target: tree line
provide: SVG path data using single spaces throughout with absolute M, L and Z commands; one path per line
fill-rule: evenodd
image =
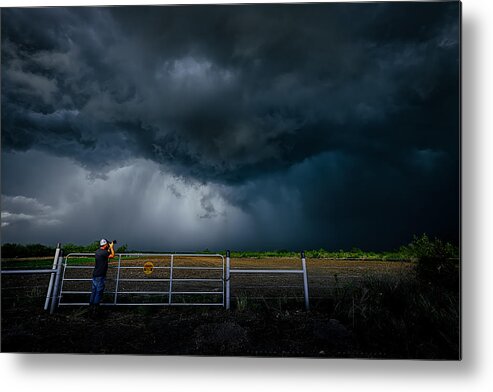
M 347 259 L 390 260 L 404 260 L 415 261 L 423 257 L 444 258 L 459 258 L 459 248 L 455 245 L 441 240 L 437 238 L 431 238 L 426 233 L 419 236 L 415 236 L 409 244 L 402 246 L 398 250 L 377 252 L 369 251 L 365 251 L 358 248 L 354 248 L 350 250 L 328 250 L 324 249 L 312 250 L 306 250 L 304 255 L 308 258 Z M 42 257 L 54 255 L 55 249 L 56 248 L 39 244 L 29 244 L 25 245 L 12 243 L 6 243 L 1 246 L 2 258 Z M 234 258 L 249 257 L 254 258 L 277 257 L 299 257 L 299 252 L 284 250 L 276 250 L 274 251 L 259 251 L 255 252 L 243 251 L 232 251 L 230 255 Z M 93 252 L 99 248 L 99 241 L 95 241 L 87 245 L 78 245 L 71 243 L 62 244 L 64 254 Z M 128 247 L 125 243 L 114 250 L 118 253 L 123 253 L 128 251 Z M 199 253 L 218 253 L 225 254 L 224 251 L 215 252 L 207 249 Z
M 1 245 L 1 254 L 2 258 L 15 258 L 38 257 L 46 257 L 53 256 L 55 252 L 55 247 L 52 247 L 40 244 L 26 244 L 26 245 L 14 243 L 7 243 Z M 71 243 L 63 244 L 62 247 L 64 254 L 73 253 L 95 252 L 99 247 L 99 241 L 95 241 L 87 245 L 78 245 Z M 127 245 L 125 244 L 115 249 L 116 253 L 124 253 L 127 249 Z

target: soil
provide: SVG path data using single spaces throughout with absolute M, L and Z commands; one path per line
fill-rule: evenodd
M 375 353 L 366 351 L 357 345 L 350 326 L 334 318 L 333 290 L 369 276 L 398 276 L 412 273 L 412 264 L 403 262 L 321 260 L 307 260 L 311 311 L 304 310 L 301 275 L 264 275 L 231 274 L 232 310 L 226 310 L 222 307 L 164 306 L 101 306 L 95 316 L 91 314 L 87 306 L 63 306 L 51 316 L 43 310 L 48 276 L 24 276 L 10 275 L 2 277 L 2 352 L 82 353 L 190 355 L 341 357 L 387 357 L 385 352 Z M 232 259 L 231 268 L 266 268 L 301 269 L 300 259 Z M 138 266 L 151 260 L 155 267 L 166 266 L 168 259 L 153 258 L 126 260 L 121 263 L 126 266 Z M 115 283 L 111 283 L 117 270 L 111 269 L 108 274 L 107 299 L 111 302 Z M 222 260 L 194 259 L 194 266 L 221 266 Z M 146 277 L 141 268 L 125 270 L 126 278 Z M 125 282 L 136 286 L 127 289 L 149 289 L 149 282 Z M 166 278 L 169 270 L 156 268 L 150 276 Z M 91 268 L 74 271 L 75 277 L 90 276 Z M 174 266 L 188 266 L 191 260 L 175 258 Z M 199 277 L 223 272 L 214 270 L 207 272 L 194 272 Z M 73 289 L 82 284 L 85 291 L 89 282 L 75 282 Z

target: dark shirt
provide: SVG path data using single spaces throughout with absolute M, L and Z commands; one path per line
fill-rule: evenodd
M 109 250 L 105 250 L 100 248 L 95 252 L 95 267 L 93 273 L 93 277 L 105 277 L 107 272 L 108 266 L 108 259 L 110 254 Z

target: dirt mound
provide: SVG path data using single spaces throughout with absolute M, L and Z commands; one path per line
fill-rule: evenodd
M 333 346 L 338 347 L 345 347 L 349 344 L 351 336 L 350 332 L 339 320 L 333 319 L 327 320 L 315 320 L 313 324 L 313 335 L 317 338 Z
M 238 353 L 246 348 L 249 343 L 248 335 L 245 329 L 235 322 L 229 321 L 221 323 L 216 323 L 201 325 L 194 330 L 194 339 L 197 352 L 204 354 L 231 354 Z

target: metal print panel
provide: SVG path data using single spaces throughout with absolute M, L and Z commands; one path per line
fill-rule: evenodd
M 396 2 L 289 4 L 21 8 L 1 9 L 1 117 L 2 351 L 16 352 L 333 357 L 429 359 L 460 360 L 460 2 Z

